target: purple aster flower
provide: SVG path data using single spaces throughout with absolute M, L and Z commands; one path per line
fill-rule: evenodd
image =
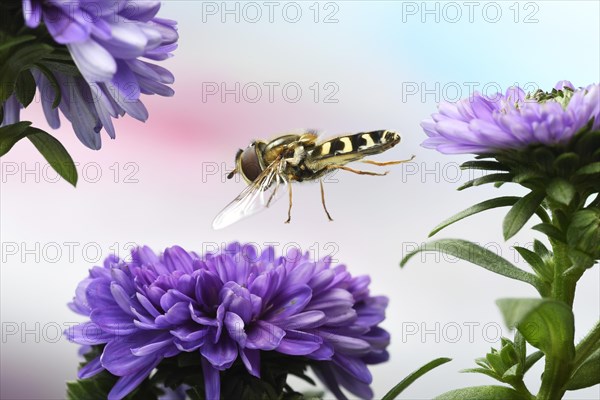
M 600 129 L 600 86 L 596 83 L 585 88 L 575 89 L 569 81 L 561 81 L 556 85 L 555 90 L 550 94 L 539 91 L 531 95 L 525 95 L 524 91 L 517 87 L 510 87 L 504 95 L 500 94 L 490 97 L 476 93 L 470 98 L 454 103 L 440 102 L 438 113 L 433 114 L 432 118 L 422 122 L 421 126 L 429 137 L 421 144 L 427 148 L 433 148 L 446 154 L 467 153 L 484 154 L 502 150 L 525 148 L 534 144 L 553 145 L 564 145 L 577 133 L 591 122 L 591 130 Z
M 110 393 L 109 399 L 121 399 L 133 390 L 165 359 L 186 352 L 198 352 L 201 357 L 207 399 L 220 398 L 220 372 L 229 369 L 237 359 L 241 361 L 250 375 L 261 377 L 260 362 L 262 351 L 307 358 L 320 378 L 339 399 L 346 399 L 340 385 L 361 398 L 371 398 L 373 394 L 369 386 L 372 378 L 367 365 L 386 361 L 388 357 L 389 334 L 377 325 L 385 318 L 387 298 L 369 296 L 369 277 L 352 277 L 343 265 L 332 266 L 329 259 L 314 261 L 294 250 L 285 257 L 275 257 L 274 248 L 268 248 L 258 255 L 253 247 L 233 243 L 221 252 L 201 257 L 177 247 L 170 248 L 158 256 L 147 247 L 134 249 L 130 263 L 112 256 L 106 259 L 103 267 L 92 268 L 88 277 L 78 287 L 71 308 L 78 313 L 88 316 L 91 320 L 67 331 L 70 340 L 82 345 L 105 345 L 101 355 L 80 370 L 79 376 L 84 379 L 104 370 L 120 377 Z
M 168 70 L 143 59 L 159 61 L 167 59 L 176 48 L 178 37 L 175 21 L 155 17 L 160 7 L 159 1 L 73 1 L 22 0 L 26 26 L 36 28 L 43 22 L 51 36 L 58 44 L 65 45 L 83 78 L 65 73 L 60 69 L 55 69 L 56 61 L 45 61 L 41 63 L 55 76 L 63 96 L 59 108 L 71 122 L 78 137 L 85 145 L 98 150 L 101 146 L 100 132 L 103 127 L 112 139 L 116 136 L 111 119 L 128 114 L 141 121 L 148 119 L 148 113 L 140 99 L 141 94 L 157 94 L 163 96 L 172 96 L 174 92 L 168 85 L 174 83 L 174 77 Z M 56 128 L 60 125 L 57 111 L 52 109 L 53 89 L 49 89 L 40 71 L 33 68 L 38 87 L 42 93 L 45 114 L 51 127 Z M 4 126 L 14 119 L 18 121 L 21 105 L 15 99 L 5 104 L 13 112 L 1 122 Z

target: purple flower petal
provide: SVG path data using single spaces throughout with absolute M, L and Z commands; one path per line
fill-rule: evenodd
M 131 347 L 140 345 L 136 342 L 142 342 L 139 344 L 147 344 L 148 338 L 138 334 L 137 336 L 131 339 L 126 339 L 111 341 L 105 347 L 101 356 L 102 365 L 110 372 L 115 375 L 122 376 L 130 375 L 146 369 L 149 365 L 153 365 L 156 361 L 157 355 L 154 354 L 146 356 L 137 356 L 132 353 Z
M 88 39 L 82 42 L 67 45 L 75 63 L 85 78 L 90 81 L 94 82 L 98 81 L 103 82 L 110 81 L 117 71 L 117 63 L 111 54 L 93 39 Z
M 91 321 L 76 327 L 66 334 L 70 339 L 86 345 L 106 344 L 101 358 L 90 363 L 84 374 L 93 374 L 105 369 L 121 378 L 111 396 L 125 396 L 150 373 L 160 360 L 176 356 L 183 352 L 199 352 L 202 358 L 207 399 L 220 397 L 220 371 L 229 369 L 239 356 L 249 374 L 260 378 L 261 351 L 273 351 L 291 356 L 302 356 L 323 367 L 318 374 L 340 399 L 339 383 L 356 394 L 370 394 L 370 375 L 365 364 L 382 362 L 388 358 L 389 333 L 377 326 L 385 314 L 388 298 L 370 296 L 368 277 L 353 278 L 344 265 L 332 266 L 330 260 L 308 261 L 308 254 L 297 253 L 295 259 L 275 257 L 273 252 L 263 251 L 260 255 L 251 246 L 233 242 L 224 252 L 200 256 L 175 247 L 158 256 L 145 247 L 133 250 L 131 262 L 110 258 L 100 267 L 91 268 L 89 277 L 79 285 L 72 307 L 78 312 L 89 314 Z M 85 337 L 85 329 L 98 333 L 91 338 Z
M 286 333 L 284 330 L 277 326 L 268 322 L 259 320 L 259 321 L 254 322 L 247 332 L 247 336 L 246 347 L 251 349 L 270 350 L 277 349 Z
M 40 2 L 29 0 L 23 0 L 23 14 L 25 18 L 26 25 L 31 28 L 36 28 L 39 24 L 41 20 L 42 14 L 42 6 Z
M 99 326 L 92 322 L 87 322 L 71 327 L 64 332 L 69 340 L 82 345 L 94 345 L 106 343 L 114 338 L 114 335 L 103 330 Z
M 237 357 L 238 352 L 237 345 L 233 340 L 226 336 L 222 336 L 220 340 L 216 343 L 206 342 L 204 347 L 201 348 L 201 354 L 216 368 L 220 370 L 226 369 L 230 367 Z
M 220 373 L 207 359 L 203 357 L 202 360 L 202 365 L 203 375 L 205 387 L 205 396 L 206 400 L 220 400 Z
M 310 301 L 312 297 L 312 291 L 310 287 L 304 284 L 298 285 L 287 288 L 278 296 L 273 299 L 273 308 L 265 316 L 265 318 L 274 321 L 282 320 L 303 310 Z
M 79 370 L 77 375 L 79 379 L 86 379 L 91 377 L 105 370 L 102 365 L 100 359 L 100 355 L 94 359 L 90 361 L 83 367 Z
M 250 374 L 260 379 L 260 350 L 244 349 L 240 349 L 240 356 L 246 368 Z
M 318 350 L 323 342 L 322 338 L 316 335 L 299 331 L 291 330 L 287 330 L 285 336 L 281 341 L 276 350 L 279 352 L 290 355 L 306 355 L 314 352 Z
M 80 13 L 67 11 L 65 12 L 49 14 L 43 19 L 49 32 L 57 43 L 64 44 L 78 44 L 89 40 L 91 29 L 90 25 L 85 21 Z M 58 10 L 60 9 L 54 6 L 53 10 Z
M 528 98 L 524 91 L 518 87 L 509 87 L 505 93 L 493 97 L 489 97 L 476 93 L 469 99 L 465 99 L 453 104 L 445 102 L 439 103 L 439 113 L 433 114 L 431 119 L 423 121 L 421 125 L 428 137 L 421 145 L 427 148 L 434 148 L 445 154 L 469 153 L 484 154 L 513 149 L 521 149 L 531 145 L 539 144 L 551 146 L 564 144 L 570 140 L 576 132 L 583 128 L 592 120 L 596 121 L 594 109 L 599 110 L 598 101 L 592 93 L 600 87 L 596 84 L 584 89 L 576 89 L 570 81 L 559 81 L 554 88 L 560 91 L 565 90 L 565 94 L 553 92 L 548 95 L 557 97 L 538 102 L 536 95 Z M 574 91 L 569 101 L 565 96 Z M 563 107 L 562 101 L 568 101 L 568 106 Z M 577 118 L 572 117 L 577 113 Z
M 152 371 L 159 363 L 161 359 L 157 359 L 152 362 L 148 363 L 144 368 L 132 374 L 126 376 L 122 376 L 113 387 L 109 393 L 108 400 L 121 400 L 136 388 Z

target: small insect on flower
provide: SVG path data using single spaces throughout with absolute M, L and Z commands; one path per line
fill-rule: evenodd
M 290 134 L 281 136 L 269 141 L 257 140 L 244 150 L 240 149 L 236 155 L 236 167 L 228 176 L 229 180 L 238 172 L 249 185 L 236 198 L 219 213 L 213 222 L 213 229 L 220 229 L 267 208 L 284 193 L 283 185 L 288 187 L 289 203 L 287 223 L 291 221 L 292 195 L 292 182 L 319 180 L 320 184 L 322 205 L 329 221 L 333 221 L 326 207 L 322 177 L 336 170 L 342 170 L 362 175 L 383 176 L 389 172 L 378 173 L 353 169 L 344 164 L 357 161 L 378 166 L 398 164 L 411 161 L 414 156 L 407 160 L 380 162 L 369 160 L 363 160 L 364 157 L 381 153 L 391 148 L 400 142 L 400 135 L 387 129 L 337 137 L 318 143 L 316 132 L 309 131 L 299 134 Z

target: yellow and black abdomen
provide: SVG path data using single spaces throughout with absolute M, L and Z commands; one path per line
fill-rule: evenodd
M 320 144 L 315 147 L 310 153 L 306 163 L 307 166 L 315 171 L 319 170 L 328 165 L 342 165 L 350 162 L 359 160 L 367 156 L 381 153 L 391 148 L 400 142 L 400 137 L 396 132 L 385 130 L 378 130 L 380 131 L 365 132 L 334 138 Z

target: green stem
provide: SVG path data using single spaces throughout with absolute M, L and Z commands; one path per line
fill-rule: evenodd
M 564 302 L 572 309 L 577 279 L 573 279 L 569 276 L 566 278 L 564 273 L 573 265 L 568 254 L 569 249 L 567 244 L 558 241 L 551 240 L 553 250 L 554 268 L 554 277 L 550 297 Z M 537 396 L 537 400 L 560 400 L 563 396 L 566 390 L 563 389 L 571 375 L 573 364 L 571 359 L 566 360 L 554 357 L 550 354 L 546 354 L 545 367 L 539 392 Z M 553 211 L 553 221 L 555 226 L 560 229 L 559 223 Z
M 564 387 L 570 376 L 572 367 L 571 363 L 564 360 L 556 359 L 547 356 L 540 390 L 537 396 L 537 400 L 560 400 L 566 391 L 563 387 Z
M 527 398 L 531 400 L 536 400 L 536 397 L 528 390 L 526 386 L 522 380 L 520 380 L 520 381 L 512 383 L 513 388 L 522 394 Z
M 552 286 L 551 297 L 558 300 L 565 302 L 568 306 L 572 308 L 575 294 L 576 280 L 569 277 L 565 277 L 564 272 L 571 267 L 571 262 L 568 256 L 568 248 L 566 244 L 554 242 L 553 244 L 554 258 L 554 278 Z

